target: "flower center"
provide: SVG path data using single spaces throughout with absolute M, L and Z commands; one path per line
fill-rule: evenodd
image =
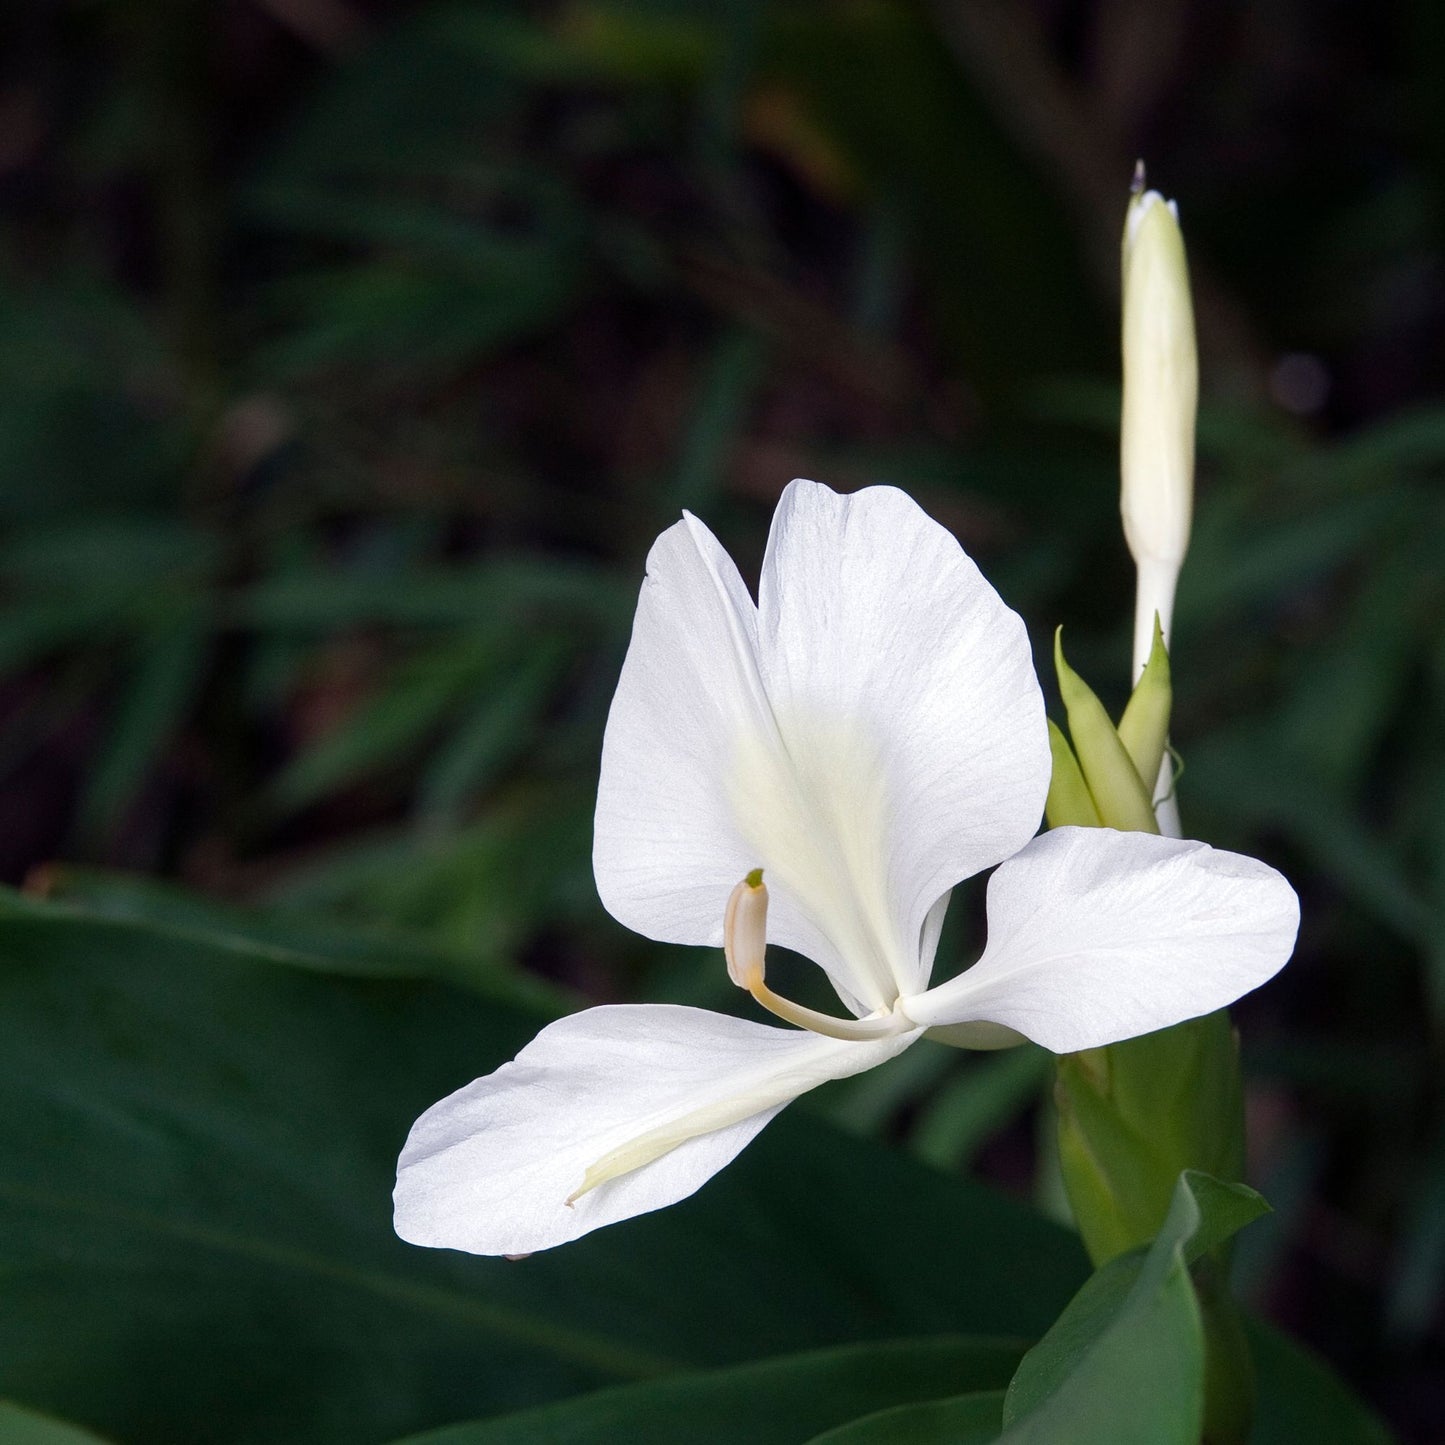
M 839 1019 L 784 998 L 769 988 L 765 981 L 766 927 L 768 896 L 761 867 L 750 871 L 733 889 L 727 903 L 724 922 L 724 949 L 730 979 L 738 986 L 748 991 L 759 1004 L 780 1018 L 821 1035 L 844 1040 L 875 1039 L 894 1035 L 916 1026 L 895 1007 L 860 1019 Z

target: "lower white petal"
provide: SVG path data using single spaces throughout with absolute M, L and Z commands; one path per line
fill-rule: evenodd
M 510 1063 L 441 1100 L 416 1121 L 400 1157 L 395 1195 L 395 1231 L 408 1242 L 485 1254 L 522 1254 L 553 1247 L 599 1227 L 682 1200 L 730 1161 L 790 1100 L 825 1081 L 858 1073 L 893 1056 L 919 1037 L 919 1031 L 868 1041 L 842 1041 L 679 1006 L 629 1005 L 592 1008 L 549 1025 Z
M 1211 848 L 1203 843 L 1100 828 L 1065 827 L 1043 834 L 995 871 L 987 887 L 988 943 L 980 962 L 948 982 L 900 1003 L 917 1024 L 950 1025 L 982 1020 L 1002 1024 L 1060 1054 L 1112 1043 L 1219 1009 L 1271 978 L 1290 957 L 1298 928 L 1298 898 L 1277 871 L 1252 858 Z

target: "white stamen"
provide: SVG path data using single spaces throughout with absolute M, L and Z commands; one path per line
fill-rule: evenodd
M 724 950 L 730 979 L 776 1016 L 821 1035 L 844 1040 L 878 1039 L 899 1033 L 915 1026 L 897 1010 L 884 1010 L 862 1019 L 840 1019 L 793 1002 L 773 992 L 765 982 L 766 926 L 768 896 L 761 869 L 754 869 L 731 891 L 724 915 Z
M 736 986 L 750 991 L 755 980 L 761 984 L 765 974 L 766 926 L 769 893 L 762 881 L 763 869 L 754 869 L 732 890 L 726 907 L 724 925 L 724 948 L 729 976 Z

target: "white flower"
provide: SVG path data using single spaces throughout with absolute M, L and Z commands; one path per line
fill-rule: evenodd
M 1136 191 L 1127 212 L 1123 246 L 1121 473 L 1121 512 L 1126 539 L 1138 570 L 1133 675 L 1137 680 L 1152 650 L 1156 614 L 1168 645 L 1177 583 L 1189 542 L 1192 514 L 1198 379 L 1197 349 L 1185 249 L 1175 204 L 1143 186 L 1142 164 L 1136 176 Z
M 1291 887 L 1265 864 L 1191 842 L 1099 829 L 1063 828 L 1034 839 L 1051 771 L 1043 708 L 1025 630 L 949 534 L 899 491 L 879 486 L 846 497 L 804 480 L 786 490 L 773 520 L 756 607 L 732 562 L 703 523 L 688 515 L 655 542 L 604 743 L 593 862 L 601 899 L 615 918 L 655 940 L 726 948 L 730 975 L 798 1028 L 781 1028 L 682 1006 L 599 1006 L 547 1026 L 513 1061 L 438 1103 L 416 1122 L 399 1161 L 396 1232 L 415 1243 L 493 1254 L 531 1253 L 687 1197 L 734 1157 L 786 1103 L 819 1084 L 881 1064 L 930 1031 L 950 1042 L 993 1048 L 1024 1036 L 1058 1052 L 1099 1046 L 1222 1007 L 1275 973 L 1290 955 L 1299 915 Z M 930 989 L 933 954 L 952 885 L 998 864 L 988 886 L 989 945 L 969 970 Z M 763 979 L 764 934 L 823 967 L 847 1015 L 814 1014 L 772 994 Z

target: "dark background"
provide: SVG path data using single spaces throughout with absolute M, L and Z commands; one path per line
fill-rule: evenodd
M 1439 5 L 1115 0 L 1022 4 L 393 4 L 340 0 L 15 0 L 0 18 L 0 874 L 38 894 L 182 911 L 195 891 L 295 920 L 372 926 L 445 955 L 457 977 L 532 969 L 594 998 L 668 998 L 732 1007 L 720 962 L 632 938 L 597 905 L 587 863 L 598 744 L 647 544 L 685 505 L 704 516 L 754 576 L 772 503 L 789 477 L 902 486 L 955 531 L 1041 642 L 1064 620 L 1072 659 L 1115 707 L 1123 700 L 1133 577 L 1117 523 L 1117 245 L 1134 157 L 1179 205 L 1194 268 L 1202 354 L 1199 514 L 1180 599 L 1174 662 L 1185 831 L 1266 857 L 1293 878 L 1305 905 L 1300 951 L 1285 976 L 1238 1009 L 1249 1073 L 1254 1178 L 1278 1211 L 1240 1242 L 1241 1290 L 1324 1353 L 1415 1442 L 1443 1438 L 1445 1240 L 1445 625 L 1445 11 Z M 939 1163 L 1055 1197 L 1038 1104 L 1048 1064 L 1030 1051 L 989 1060 L 922 1051 L 885 1085 L 834 1090 L 817 1107 Z

